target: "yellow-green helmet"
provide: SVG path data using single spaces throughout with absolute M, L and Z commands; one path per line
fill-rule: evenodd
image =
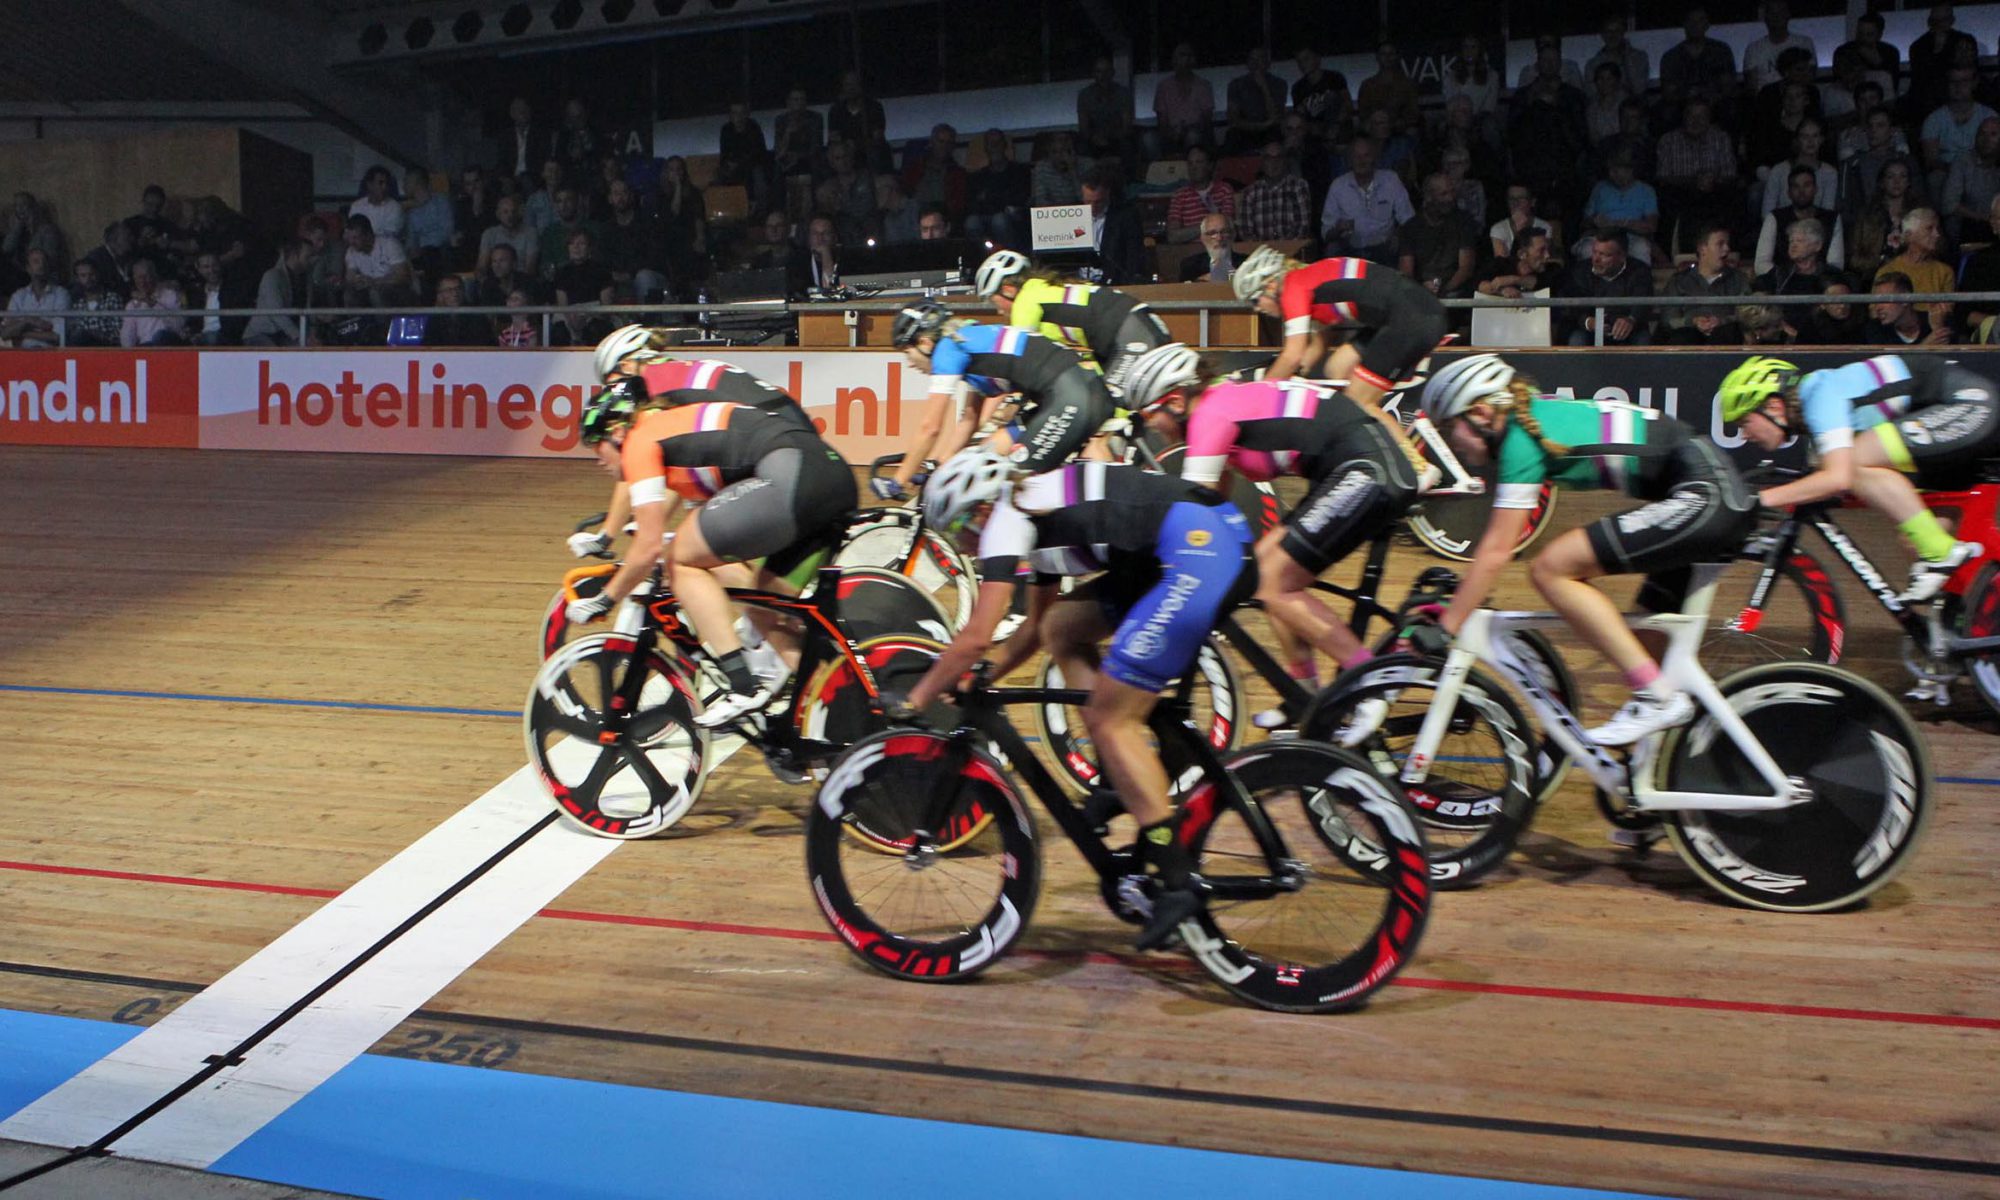
M 1722 415 L 1726 422 L 1736 423 L 1760 407 L 1772 397 L 1788 393 L 1800 377 L 1799 367 L 1789 361 L 1762 355 L 1750 357 L 1733 369 L 1724 379 L 1717 393 Z

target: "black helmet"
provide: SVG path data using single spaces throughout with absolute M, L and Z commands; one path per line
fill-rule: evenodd
M 952 317 L 951 311 L 938 301 L 926 300 L 903 308 L 897 314 L 892 327 L 892 344 L 899 349 L 913 345 L 919 337 L 937 334 Z
M 636 378 L 625 378 L 585 400 L 579 420 L 580 441 L 586 446 L 594 446 L 603 441 L 618 427 L 632 422 L 640 405 L 646 398 L 645 384 Z

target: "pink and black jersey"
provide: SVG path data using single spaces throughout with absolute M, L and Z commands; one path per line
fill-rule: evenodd
M 1374 417 L 1336 390 L 1299 379 L 1276 382 L 1219 383 L 1209 388 L 1194 405 L 1187 422 L 1187 444 L 1181 478 L 1195 483 L 1213 487 L 1227 468 L 1254 482 L 1264 482 L 1285 474 L 1315 479 L 1320 472 L 1353 456 L 1342 451 L 1350 430 L 1374 423 Z
M 780 388 L 751 373 L 719 360 L 697 359 L 674 359 L 647 364 L 641 369 L 640 375 L 651 397 L 677 404 L 723 401 L 747 405 L 814 433 L 818 432 L 797 401 Z

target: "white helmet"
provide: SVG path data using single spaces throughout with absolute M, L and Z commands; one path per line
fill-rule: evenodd
M 1270 282 L 1284 274 L 1286 258 L 1283 254 L 1269 245 L 1262 245 L 1251 253 L 1236 269 L 1231 280 L 1234 292 L 1238 300 L 1253 304 L 1262 294 Z
M 999 501 L 1011 491 L 1014 468 L 1006 459 L 990 450 L 975 448 L 960 452 L 937 469 L 923 487 L 922 504 L 925 521 L 933 529 L 949 533 L 978 504 Z
M 975 288 L 978 295 L 983 298 L 995 295 L 1007 280 L 1027 270 L 1031 264 L 1026 256 L 1012 250 L 1000 249 L 988 256 L 977 269 L 975 277 Z
M 595 350 L 594 363 L 599 383 L 605 382 L 610 374 L 628 357 L 636 353 L 649 353 L 653 331 L 635 323 L 615 330 L 600 341 Z
M 1199 381 L 1201 360 L 1197 352 L 1181 343 L 1173 342 L 1149 350 L 1137 358 L 1125 374 L 1122 398 L 1125 407 L 1139 411 L 1150 408 L 1168 393 Z
M 1466 356 L 1453 361 L 1434 374 L 1425 385 L 1421 397 L 1421 406 L 1424 413 L 1434 424 L 1442 424 L 1461 415 L 1475 404 L 1507 393 L 1508 385 L 1516 378 L 1516 371 L 1495 353 L 1480 353 Z

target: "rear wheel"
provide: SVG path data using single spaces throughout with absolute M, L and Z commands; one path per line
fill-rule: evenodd
M 1967 592 L 1961 612 L 1961 634 L 1967 638 L 2000 636 L 2000 563 L 1989 563 L 1981 568 Z M 1981 699 L 1996 716 L 2000 716 L 2000 651 L 1966 656 L 1965 667 Z
M 1199 651 L 1193 669 L 1196 677 L 1190 695 L 1192 721 L 1214 750 L 1225 753 L 1240 742 L 1240 714 L 1243 701 L 1242 685 L 1233 660 L 1218 637 L 1211 636 Z M 1050 702 L 1035 706 L 1043 743 L 1065 784 L 1080 795 L 1106 785 L 1079 707 Z M 1067 687 L 1060 668 L 1052 658 L 1046 659 L 1036 687 L 1058 689 Z
M 1420 543 L 1435 555 L 1457 561 L 1471 561 L 1476 543 L 1486 527 L 1492 503 L 1492 483 L 1489 479 L 1486 494 L 1458 495 L 1431 495 L 1424 497 L 1409 515 L 1408 528 Z M 1532 544 L 1550 524 L 1557 505 L 1557 493 L 1551 485 L 1544 483 L 1514 551 L 1517 555 Z
M 956 631 L 968 619 L 977 595 L 978 579 L 970 563 L 944 538 L 928 530 L 917 532 L 919 521 L 915 510 L 902 508 L 871 509 L 851 526 L 833 561 L 842 568 L 859 567 L 883 568 L 904 575 L 937 604 L 949 621 L 950 631 Z

